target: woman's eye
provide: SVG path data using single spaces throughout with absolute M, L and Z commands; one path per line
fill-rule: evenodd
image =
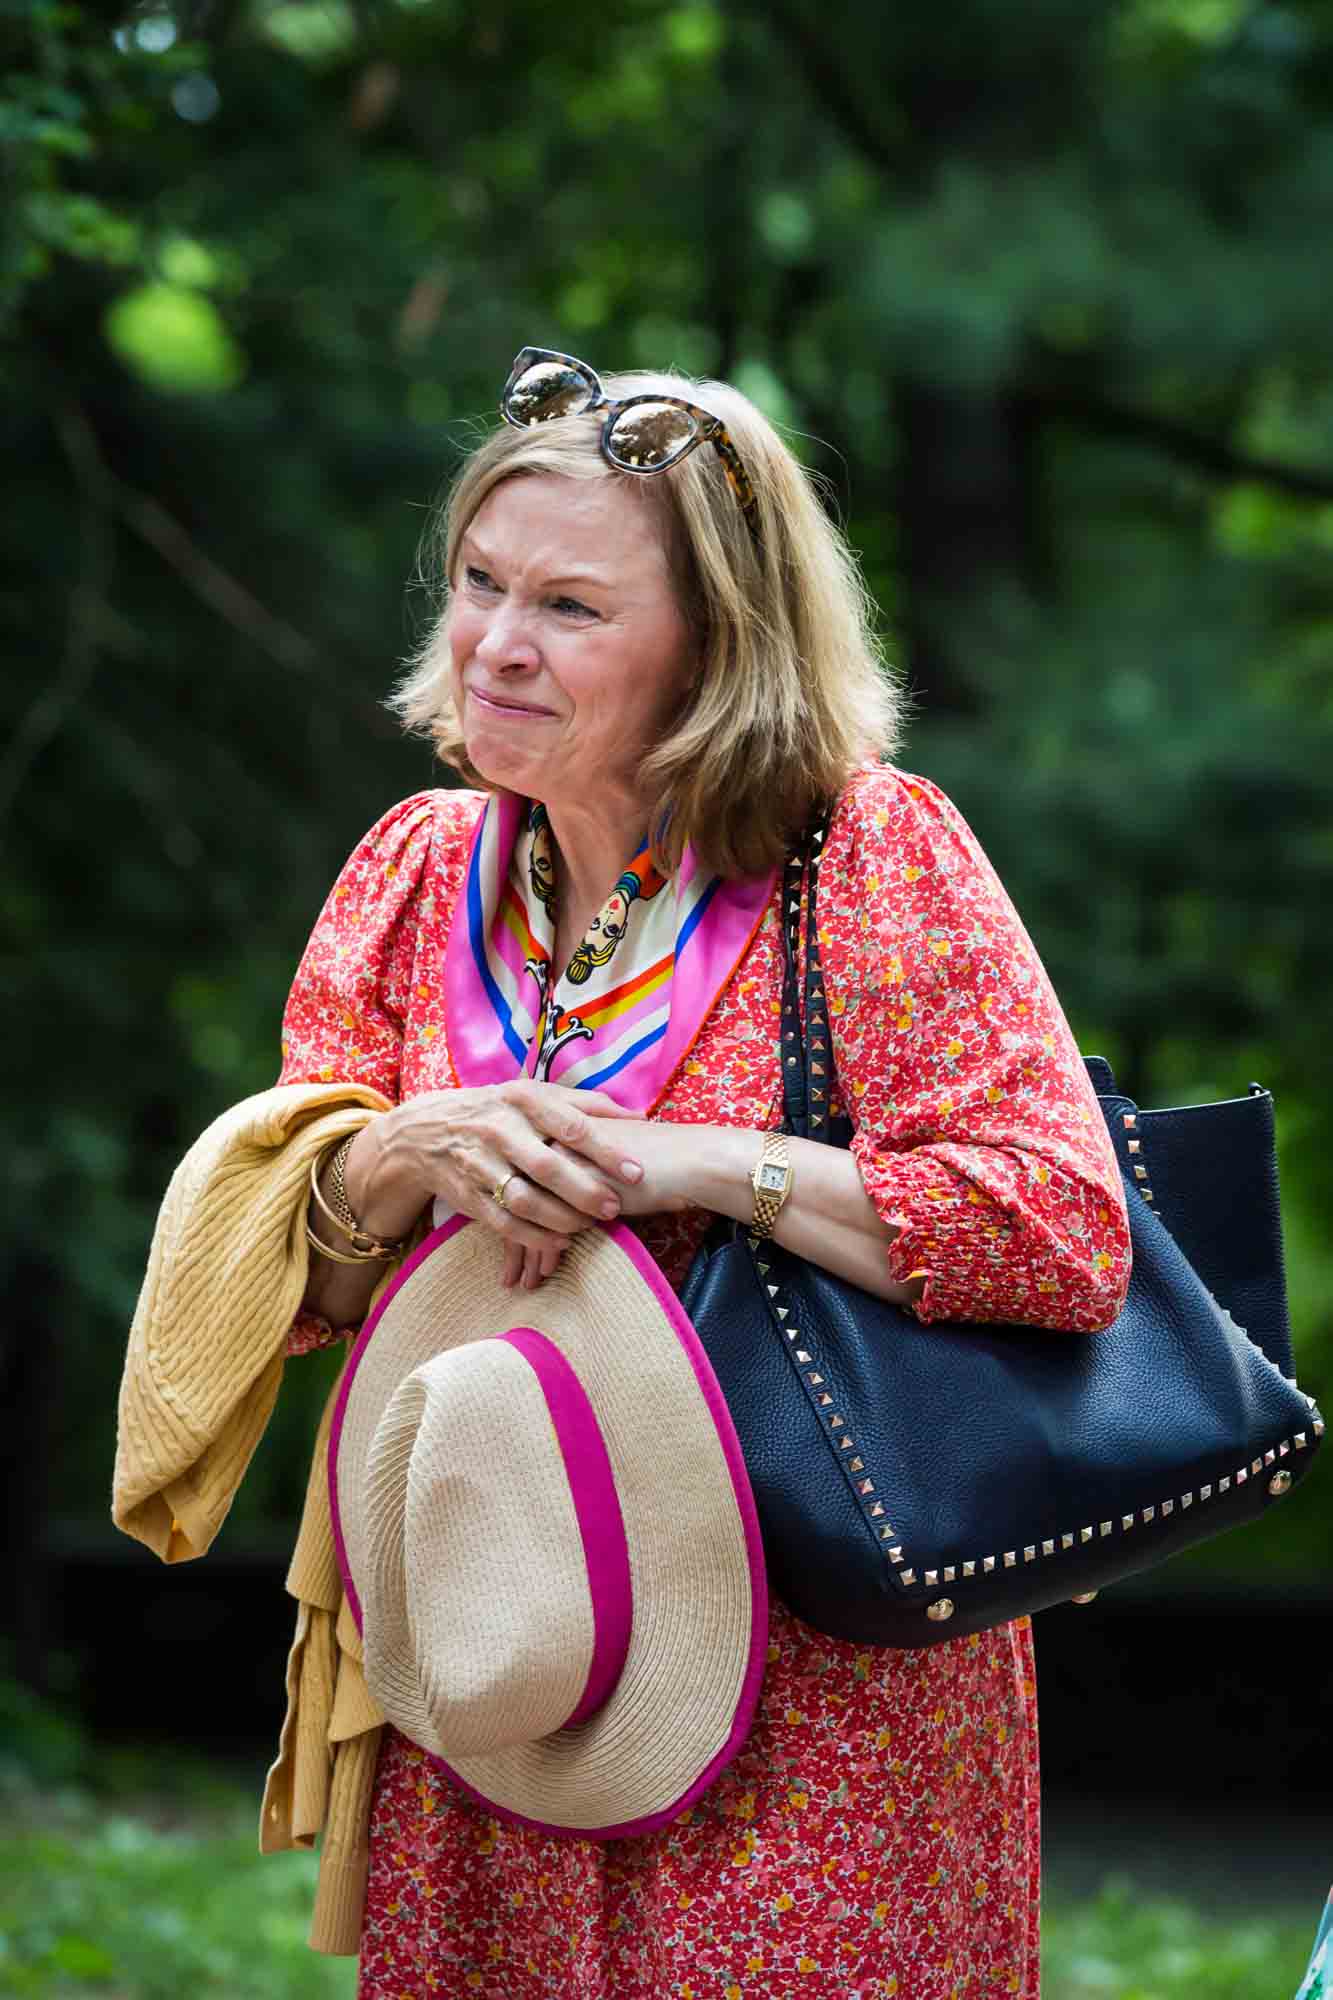
M 472 587 L 480 589 L 493 589 L 495 585 L 489 573 L 476 566 L 467 566 L 465 573 L 466 580 Z
M 591 606 L 571 597 L 563 596 L 553 600 L 555 608 L 564 615 L 592 617 L 597 615 Z

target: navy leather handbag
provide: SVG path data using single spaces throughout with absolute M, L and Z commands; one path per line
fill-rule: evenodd
M 1112 1329 L 1095 1335 L 996 1325 L 929 1324 L 732 1223 L 720 1226 L 698 1253 L 681 1295 L 728 1397 L 756 1497 L 771 1587 L 799 1617 L 829 1636 L 909 1648 L 945 1641 L 1098 1589 L 1262 1513 L 1305 1475 L 1325 1428 L 1316 1406 L 1292 1381 L 1271 1096 L 1257 1085 L 1236 1101 L 1146 1112 L 1117 1090 L 1108 1065 L 1095 1057 L 1087 1063 L 1125 1181 L 1134 1256 L 1127 1304 Z M 814 912 L 822 826 L 789 862 L 784 885 L 786 976 L 781 1031 L 788 1131 L 825 1143 L 848 1144 L 851 1127 L 828 1116 L 831 1049 Z M 799 1000 L 800 909 L 807 863 L 804 1025 Z

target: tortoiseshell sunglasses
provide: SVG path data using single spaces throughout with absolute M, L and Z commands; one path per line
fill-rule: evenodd
M 499 405 L 505 421 L 518 428 L 606 409 L 599 446 L 609 462 L 620 470 L 644 476 L 662 472 L 677 464 L 700 443 L 711 443 L 717 451 L 757 548 L 759 544 L 758 510 L 754 490 L 724 424 L 712 414 L 686 400 L 647 392 L 621 400 L 608 399 L 597 373 L 583 361 L 555 350 L 526 346 L 517 354 Z

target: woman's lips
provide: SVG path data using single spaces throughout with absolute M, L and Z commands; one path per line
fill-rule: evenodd
M 554 712 L 532 705 L 489 696 L 473 686 L 467 691 L 479 705 L 493 713 L 509 716 L 528 716 L 540 719 L 552 719 Z

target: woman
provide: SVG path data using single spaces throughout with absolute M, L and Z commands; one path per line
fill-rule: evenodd
M 471 1216 L 501 1239 L 507 1284 L 540 1287 L 575 1234 L 600 1219 L 628 1218 L 677 1287 L 714 1214 L 751 1222 L 781 1109 L 779 863 L 820 801 L 836 800 L 821 877 L 821 931 L 840 1099 L 856 1129 L 849 1152 L 790 1139 L 772 1230 L 778 1241 L 931 1320 L 963 1318 L 1097 1330 L 1118 1315 L 1130 1257 L 1119 1177 L 1077 1050 L 1028 937 L 963 820 L 935 786 L 878 761 L 894 747 L 895 703 L 870 639 L 860 578 L 798 464 L 754 407 L 730 387 L 646 376 L 598 379 L 571 358 L 525 349 L 504 392 L 508 420 L 462 468 L 443 525 L 446 605 L 398 701 L 468 788 L 422 794 L 387 812 L 343 868 L 302 960 L 285 1015 L 283 1085 L 353 1088 L 382 1108 L 319 1154 L 307 1221 L 315 1249 L 289 1352 L 330 1340 L 359 1324 L 390 1258 L 432 1205 Z M 629 2000 L 810 1994 L 925 1999 L 1038 1991 L 1038 1800 L 1034 1670 L 1028 1621 L 919 1652 L 872 1652 L 820 1636 L 774 1605 L 762 1702 L 749 1743 L 707 1794 L 662 1833 L 605 1843 L 559 1838 L 490 1818 L 390 1728 L 376 1746 L 359 1990 L 366 2000 L 435 1993 Z

